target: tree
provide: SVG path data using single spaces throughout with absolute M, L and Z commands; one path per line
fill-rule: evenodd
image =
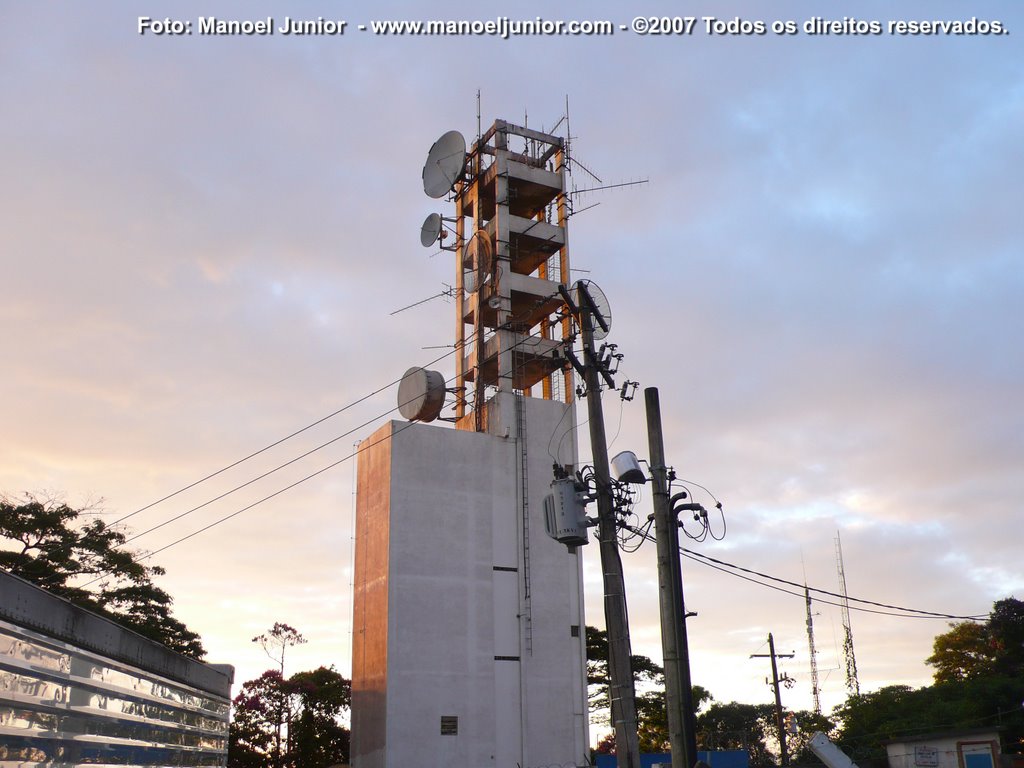
M 276 621 L 272 628 L 267 632 L 253 638 L 252 642 L 259 643 L 270 658 L 278 664 L 280 680 L 284 681 L 285 658 L 287 647 L 307 643 L 306 639 L 294 628 L 289 625 Z M 286 716 L 290 723 L 291 717 L 289 707 L 289 699 L 287 695 L 282 695 L 276 698 L 277 705 L 274 744 L 274 758 L 273 765 L 279 768 L 283 767 L 282 746 L 282 731 Z
M 638 716 L 638 734 L 641 751 L 651 753 L 670 752 L 670 741 L 666 695 L 663 683 L 660 689 L 647 691 L 637 695 L 636 700 Z M 695 710 L 699 711 L 704 704 L 714 699 L 708 690 L 696 684 L 692 688 L 692 697 Z
M 932 655 L 926 659 L 926 663 L 936 668 L 933 676 L 936 683 L 961 681 L 991 673 L 994 658 L 985 626 L 974 622 L 966 621 L 953 624 L 948 632 L 939 635 L 934 639 Z
M 259 677 L 244 683 L 232 703 L 232 716 L 229 732 L 229 765 L 233 768 L 269 768 L 272 763 L 278 713 L 285 695 L 284 681 L 278 670 L 268 670 Z
M 608 641 L 607 632 L 587 625 L 586 632 L 587 676 L 588 694 L 592 722 L 604 723 L 608 721 L 610 677 L 608 667 Z M 664 669 L 645 655 L 631 655 L 631 664 L 635 683 L 638 687 L 645 685 L 664 688 Z
M 27 494 L 22 500 L 0 497 L 0 567 L 82 607 L 105 616 L 122 625 L 189 657 L 200 659 L 206 655 L 199 636 L 171 614 L 173 601 L 168 593 L 153 583 L 153 577 L 165 574 L 161 567 L 144 565 L 140 553 L 125 549 L 126 534 L 97 518 L 84 519 L 83 512 L 55 499 L 42 499 Z
M 883 742 L 906 734 L 989 725 L 1002 727 L 1008 751 L 1019 744 L 1024 731 L 1024 718 L 1020 706 L 1021 680 L 992 675 L 942 683 L 917 689 L 902 685 L 885 687 L 877 691 L 850 697 L 832 713 L 843 723 L 836 742 L 855 760 L 885 758 Z
M 993 647 L 993 671 L 997 674 L 1019 678 L 1024 677 L 1024 602 L 1013 598 L 1006 598 L 995 603 L 986 627 L 989 640 Z
M 279 765 L 289 768 L 323 768 L 338 763 L 347 763 L 349 755 L 349 732 L 338 719 L 350 708 L 351 683 L 332 667 L 321 667 L 315 670 L 297 673 L 286 681 L 277 670 L 268 670 L 259 677 L 244 684 L 233 702 L 233 714 L 229 736 L 228 765 L 232 768 L 269 768 Z M 293 713 L 284 748 L 278 751 L 276 744 L 278 713 L 286 708 Z
M 669 750 L 669 739 L 665 693 L 664 669 L 645 655 L 631 655 L 631 662 L 635 683 L 639 689 L 636 695 L 636 702 L 639 744 L 642 752 L 663 752 Z M 606 713 L 609 707 L 608 691 L 609 687 L 607 632 L 588 626 L 586 630 L 587 652 L 587 678 L 592 722 L 607 723 L 608 719 Z M 712 700 L 711 693 L 701 686 L 693 686 L 692 691 L 694 706 L 698 710 L 704 703 Z M 614 751 L 614 733 L 600 741 L 597 751 Z
M 342 726 L 338 719 L 342 712 L 349 709 L 351 701 L 351 683 L 332 667 L 321 667 L 316 670 L 298 673 L 288 680 L 290 694 L 298 699 L 296 709 L 298 713 L 289 736 L 290 750 L 293 765 L 303 768 L 323 768 L 336 763 L 349 763 L 349 730 Z
M 915 689 L 905 686 L 889 686 L 874 692 L 851 697 L 832 713 L 842 725 L 836 741 L 854 760 L 884 757 L 883 741 L 910 733 L 984 725 L 999 726 L 1003 729 L 1003 741 L 1007 752 L 1024 751 L 1024 712 L 1020 704 L 1024 685 L 1024 603 L 1011 597 L 995 602 L 988 620 L 981 623 L 961 622 L 950 625 L 950 630 L 935 637 L 932 654 L 925 661 L 934 667 L 934 685 Z
M 769 734 L 774 733 L 775 707 L 771 704 L 756 705 L 732 702 L 728 703 L 714 703 L 697 718 L 697 736 L 699 749 L 711 750 L 726 749 L 747 749 L 751 768 L 767 768 L 775 765 L 775 758 L 768 749 Z
M 836 743 L 855 760 L 864 759 L 881 759 L 886 755 L 882 742 L 910 732 L 925 732 L 941 727 L 953 727 L 957 724 L 955 718 L 949 719 L 937 712 L 935 690 L 928 687 L 917 689 L 904 685 L 894 685 L 881 688 L 877 691 L 851 696 L 841 705 L 835 708 L 833 714 L 842 724 Z
M 304 644 L 308 641 L 294 628 L 281 622 L 275 622 L 272 628 L 267 632 L 253 638 L 252 642 L 259 643 L 271 660 L 277 663 L 282 676 L 284 675 L 285 654 L 288 647 Z
M 978 623 L 968 621 L 951 624 L 950 630 L 935 637 L 932 654 L 925 662 L 935 667 L 934 677 L 935 683 L 957 682 L 996 674 L 1018 676 L 1024 674 L 1024 602 L 1011 597 L 995 602 L 989 618 L 986 622 Z

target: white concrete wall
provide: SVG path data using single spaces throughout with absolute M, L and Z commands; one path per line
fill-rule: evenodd
M 991 756 L 992 765 L 998 767 L 1000 750 L 998 733 L 994 731 L 977 730 L 965 732 L 952 732 L 944 734 L 933 734 L 914 739 L 889 742 L 886 747 L 890 768 L 966 768 L 966 756 L 974 754 Z
M 522 524 L 520 457 L 515 397 L 506 395 L 488 417 L 492 434 L 472 433 L 439 426 L 393 422 L 365 441 L 367 453 L 360 455 L 353 672 L 353 762 L 357 768 L 405 768 L 410 765 L 521 768 L 584 763 L 588 744 L 585 686 L 585 645 L 580 556 L 545 536 L 542 500 L 549 490 L 554 453 L 561 464 L 576 461 L 575 435 L 560 438 L 574 423 L 574 414 L 563 403 L 522 398 L 525 416 L 529 525 Z M 441 735 L 441 717 L 458 716 L 458 735 Z M 529 546 L 529 601 L 524 553 Z

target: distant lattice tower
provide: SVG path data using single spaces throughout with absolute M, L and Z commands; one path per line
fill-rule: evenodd
M 835 540 L 836 548 L 837 566 L 842 599 L 842 616 L 844 631 L 843 652 L 844 654 L 847 690 L 854 695 L 859 695 L 859 684 L 853 640 L 849 604 L 840 537 L 838 533 Z
M 813 628 L 812 605 L 809 588 L 805 585 L 806 621 L 806 625 L 808 640 L 810 664 L 814 710 L 816 714 L 821 714 L 821 709 L 819 680 L 816 649 Z

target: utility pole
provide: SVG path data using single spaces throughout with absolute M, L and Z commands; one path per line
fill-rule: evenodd
M 772 676 L 772 685 L 775 695 L 776 720 L 779 736 L 781 766 L 789 766 L 789 761 L 786 740 L 786 735 L 780 690 L 780 679 L 778 674 L 776 658 L 793 658 L 794 654 L 776 654 L 773 637 L 770 632 L 768 636 L 769 654 L 752 654 L 751 658 L 768 656 L 771 660 Z M 791 678 L 784 676 L 781 682 L 790 682 Z
M 585 359 L 583 373 L 586 387 L 592 454 L 597 490 L 599 545 L 604 581 L 604 612 L 609 645 L 609 664 L 611 715 L 615 732 L 618 768 L 641 768 L 638 739 L 634 681 L 632 670 L 623 571 L 617 540 L 617 522 L 612 494 L 599 377 L 611 379 L 594 352 L 594 320 L 607 330 L 606 320 L 602 318 L 585 284 L 581 282 L 578 286 L 579 308 L 575 307 L 567 291 L 562 292 L 571 310 L 578 314 L 581 324 Z
M 663 657 L 666 686 L 666 700 L 672 768 L 693 768 L 697 760 L 696 728 L 689 663 L 686 618 L 681 571 L 677 520 L 669 496 L 658 388 L 651 387 L 644 389 L 653 490 L 654 517 L 656 536 Z

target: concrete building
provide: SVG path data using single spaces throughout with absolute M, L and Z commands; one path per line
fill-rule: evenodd
M 573 405 L 507 395 L 500 410 L 490 411 L 498 434 L 470 432 L 414 423 L 390 422 L 362 443 L 358 476 L 353 674 L 353 764 L 359 768 L 501 766 L 505 768 L 583 764 L 588 754 L 585 646 L 580 557 L 544 533 L 543 500 L 549 486 L 532 478 L 551 478 L 552 450 L 564 464 L 575 455 Z M 519 407 L 530 432 L 517 440 L 515 410 Z
M 940 732 L 892 740 L 885 744 L 890 768 L 999 768 L 1001 761 L 1000 738 L 997 730 L 990 728 Z

